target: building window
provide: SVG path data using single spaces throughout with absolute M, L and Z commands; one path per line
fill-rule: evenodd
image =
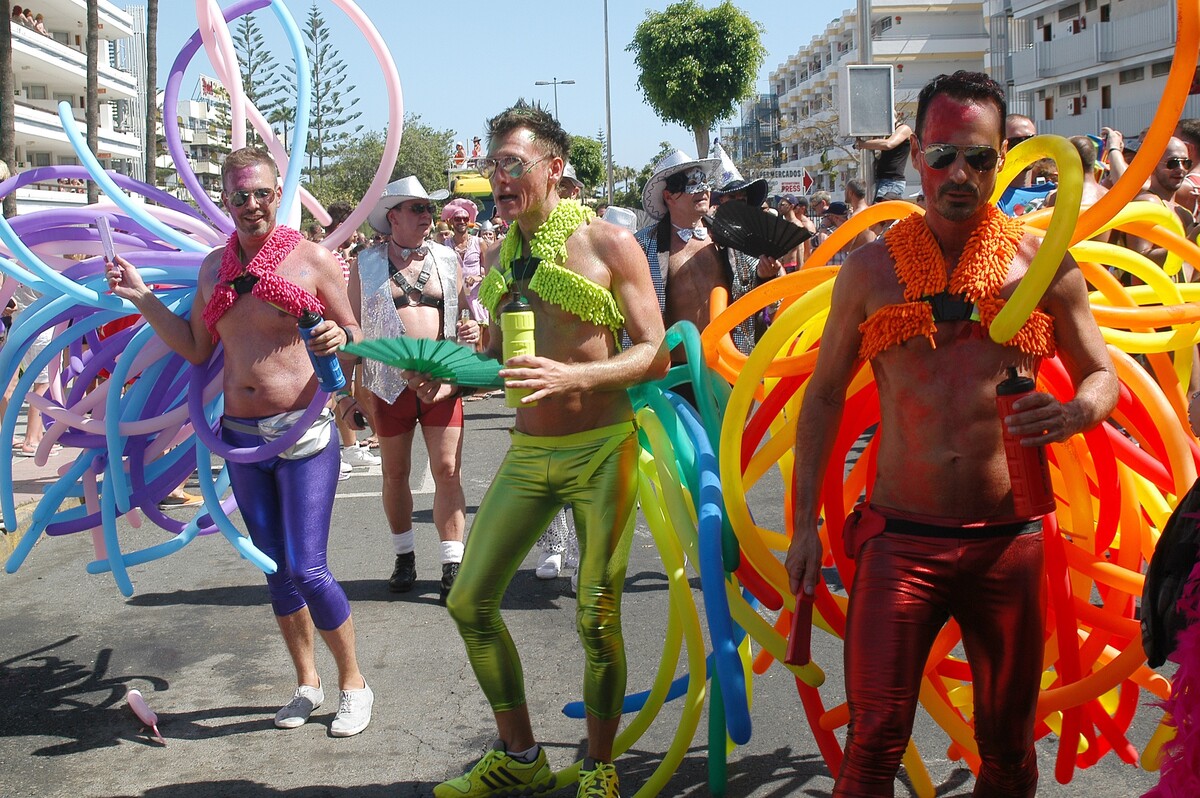
M 1063 22 L 1078 17 L 1080 14 L 1080 6 L 1077 1 L 1058 10 L 1058 21 Z
M 1059 86 L 1059 97 L 1065 97 L 1079 95 L 1081 90 L 1081 85 L 1079 80 L 1065 82 Z
M 1099 86 L 1098 77 L 1091 77 L 1087 78 L 1086 85 L 1088 91 L 1094 91 L 1098 90 Z
M 34 84 L 27 84 L 25 88 L 25 92 L 28 99 L 33 100 L 38 100 L 45 101 L 48 97 L 47 85 Z
M 55 93 L 53 97 L 54 102 L 57 106 L 58 103 L 65 102 L 74 107 L 74 96 L 69 94 Z
M 1144 80 L 1144 67 L 1136 67 L 1120 71 L 1118 76 L 1119 84 L 1123 85 Z
M 1154 78 L 1166 76 L 1169 73 L 1172 61 L 1167 60 L 1155 63 L 1151 65 L 1151 77 Z
M 1112 105 L 1112 94 L 1110 85 L 1106 85 L 1101 88 L 1101 109 L 1111 109 Z
M 1100 7 L 1100 22 L 1109 22 L 1111 13 L 1111 5 L 1105 5 Z
M 1097 0 L 1086 0 L 1085 5 L 1085 10 L 1090 12 L 1096 10 L 1098 4 Z
M 47 167 L 52 164 L 50 152 L 30 152 L 27 156 L 32 167 Z

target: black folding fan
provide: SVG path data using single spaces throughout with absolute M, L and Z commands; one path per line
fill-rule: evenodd
M 735 201 L 722 204 L 716 210 L 711 227 L 714 241 L 719 245 L 742 252 L 753 257 L 768 255 L 775 258 L 781 258 L 813 235 L 810 231 L 783 218 L 742 202 Z
M 499 376 L 500 362 L 453 341 L 402 337 L 365 340 L 359 343 L 348 344 L 343 348 L 346 352 L 381 362 L 399 368 L 428 374 L 437 379 L 447 380 L 466 387 L 492 388 L 503 386 Z

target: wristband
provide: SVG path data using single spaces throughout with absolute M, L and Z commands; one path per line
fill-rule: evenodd
M 348 327 L 344 325 L 340 325 L 341 328 L 347 339 L 347 343 L 353 343 L 355 339 Z

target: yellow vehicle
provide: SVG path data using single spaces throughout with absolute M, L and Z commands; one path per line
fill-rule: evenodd
M 468 197 L 480 204 L 483 208 L 479 215 L 478 219 L 489 219 L 492 215 L 494 204 L 490 181 L 482 176 L 472 161 L 468 159 L 464 164 L 455 166 L 452 160 L 447 169 L 449 191 L 452 196 L 461 196 Z

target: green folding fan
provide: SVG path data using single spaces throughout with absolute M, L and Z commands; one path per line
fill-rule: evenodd
M 394 367 L 428 374 L 434 378 L 453 382 L 464 387 L 489 388 L 503 387 L 503 382 L 497 374 L 501 366 L 499 361 L 452 341 L 402 337 L 365 340 L 359 343 L 347 344 L 342 351 L 374 360 Z

